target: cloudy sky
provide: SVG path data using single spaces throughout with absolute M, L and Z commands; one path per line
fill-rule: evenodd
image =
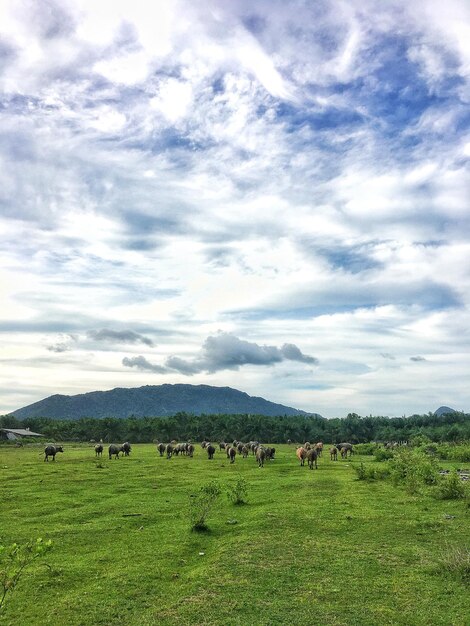
M 349 413 L 399 415 L 435 410 L 441 404 L 470 411 L 470 221 L 470 3 L 465 0 L 391 0 L 383 4 L 370 0 L 203 0 L 0 0 L 0 290 L 0 412 L 7 412 L 54 394 L 168 383 L 227 385 L 268 399 L 332 417 Z

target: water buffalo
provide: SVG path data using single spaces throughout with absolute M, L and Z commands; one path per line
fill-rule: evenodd
M 188 443 L 187 445 L 187 449 L 186 451 L 187 455 L 191 458 L 193 458 L 194 450 L 194 446 L 192 443 Z
M 343 442 L 336 445 L 336 447 L 341 453 L 343 449 L 345 450 L 345 454 L 343 458 L 346 458 L 348 451 L 350 456 L 354 453 L 353 446 L 352 444 L 347 442 Z
M 44 450 L 45 456 L 44 461 L 48 461 L 48 456 L 52 456 L 54 462 L 55 460 L 55 456 L 57 452 L 59 452 L 63 453 L 63 449 L 62 446 L 61 446 L 50 445 L 46 446 L 45 451 Z
M 95 456 L 98 457 L 102 456 L 103 450 L 103 445 L 101 444 L 96 444 L 94 448 L 95 452 Z
M 336 447 L 331 447 L 330 450 L 330 460 L 332 460 L 336 461 L 337 459 L 337 455 L 338 451 Z
M 214 454 L 216 449 L 215 448 L 210 442 L 206 447 L 207 452 L 209 461 L 210 460 L 213 460 Z
M 114 444 L 110 444 L 108 449 L 109 457 L 110 461 L 113 455 L 117 460 L 119 457 L 119 453 L 124 451 L 122 446 L 119 446 Z
M 318 453 L 316 449 L 315 448 L 311 448 L 311 449 L 307 451 L 307 457 L 308 465 L 310 469 L 313 469 L 313 466 L 315 466 L 315 469 L 318 469 L 317 462 Z
M 236 454 L 237 452 L 235 447 L 231 447 L 229 450 L 229 451 L 228 455 L 230 459 L 230 463 L 234 463 L 235 461 Z
M 247 458 L 249 453 L 249 449 L 247 445 L 244 445 L 242 448 L 242 456 L 243 458 Z
M 273 447 L 267 447 L 266 450 L 266 459 L 269 460 L 274 459 L 275 455 L 275 448 Z
M 122 447 L 122 451 L 123 451 L 125 456 L 129 456 L 131 451 L 131 444 L 128 442 L 124 442 L 121 447 Z
M 321 457 L 323 449 L 323 442 L 319 441 L 321 442 L 316 443 L 314 447 L 317 452 L 318 457 Z
M 166 453 L 167 459 L 171 459 L 173 452 L 173 446 L 170 442 L 166 447 Z
M 258 447 L 256 451 L 256 458 L 259 467 L 263 467 L 266 456 L 266 451 L 262 446 L 258 446 Z
M 224 442 L 220 442 L 219 445 L 219 449 L 220 451 L 225 450 L 226 447 L 226 443 Z
M 307 450 L 304 448 L 306 447 L 300 447 L 296 449 L 296 455 L 300 462 L 300 466 L 304 466 L 305 459 L 307 455 Z
M 166 447 L 164 443 L 159 443 L 161 444 L 158 444 L 157 448 L 161 457 L 163 456 L 165 451 Z

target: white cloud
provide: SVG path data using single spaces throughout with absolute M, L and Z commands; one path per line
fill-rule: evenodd
M 197 370 L 190 382 L 238 386 L 250 393 L 328 415 L 356 412 L 400 413 L 435 409 L 428 403 L 450 393 L 465 406 L 466 344 L 470 287 L 468 272 L 468 133 L 465 109 L 469 85 L 468 6 L 459 2 L 395 2 L 378 10 L 373 2 L 282 3 L 216 3 L 69 0 L 60 4 L 0 2 L 1 68 L 0 150 L 1 278 L 6 296 L 0 315 L 0 331 L 7 337 L 0 372 L 0 385 L 19 392 L 8 394 L 9 410 L 53 392 L 75 392 L 120 385 L 168 382 L 167 359 L 178 358 L 171 382 L 187 382 L 182 365 L 194 366 L 205 339 L 220 331 L 259 347 L 302 346 L 302 354 L 314 354 L 321 363 L 314 369 L 284 358 L 272 368 L 239 368 L 235 385 L 232 370 Z M 156 351 L 131 342 L 124 354 L 117 345 L 85 336 L 92 328 L 153 338 L 157 328 L 165 328 Z M 34 399 L 20 380 L 37 381 Z M 425 395 L 427 381 L 435 389 L 433 397 Z M 67 333 L 81 337 L 70 344 Z

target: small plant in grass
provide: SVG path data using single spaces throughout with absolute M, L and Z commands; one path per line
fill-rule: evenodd
M 229 499 L 233 504 L 238 505 L 246 504 L 247 502 L 248 487 L 247 483 L 245 479 L 239 476 L 236 481 L 232 483 L 227 486 L 227 494 Z
M 467 546 L 453 546 L 447 545 L 438 558 L 439 568 L 448 573 L 454 576 L 466 584 L 470 584 L 470 548 Z
M 464 484 L 456 470 L 453 470 L 449 475 L 441 477 L 434 494 L 436 498 L 445 500 L 465 498 L 466 493 L 466 489 Z
M 25 572 L 34 562 L 40 559 L 48 552 L 52 549 L 52 540 L 44 542 L 42 538 L 39 538 L 34 541 L 32 540 L 24 544 L 15 543 L 10 546 L 0 545 L 0 615 L 4 608 L 8 594 L 12 593 Z M 46 566 L 49 567 L 47 563 L 42 563 Z
M 370 481 L 379 480 L 383 479 L 387 477 L 389 473 L 388 468 L 384 467 L 374 467 L 370 465 L 366 467 L 361 461 L 360 465 L 354 465 L 354 469 L 356 472 L 358 480 Z
M 208 529 L 206 521 L 209 514 L 221 492 L 220 485 L 215 481 L 211 481 L 202 486 L 196 494 L 190 494 L 189 507 L 189 516 L 191 529 L 195 531 L 203 531 Z

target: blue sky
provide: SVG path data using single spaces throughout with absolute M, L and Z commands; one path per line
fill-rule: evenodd
M 55 393 L 73 394 L 100 389 L 169 383 L 228 385 L 268 399 L 332 417 L 350 413 L 396 415 L 427 412 L 443 404 L 469 411 L 470 216 L 470 4 L 462 0 L 393 0 L 379 5 L 371 1 L 178 1 L 4 0 L 0 5 L 0 287 L 3 296 L 0 312 L 0 411 L 5 413 Z

